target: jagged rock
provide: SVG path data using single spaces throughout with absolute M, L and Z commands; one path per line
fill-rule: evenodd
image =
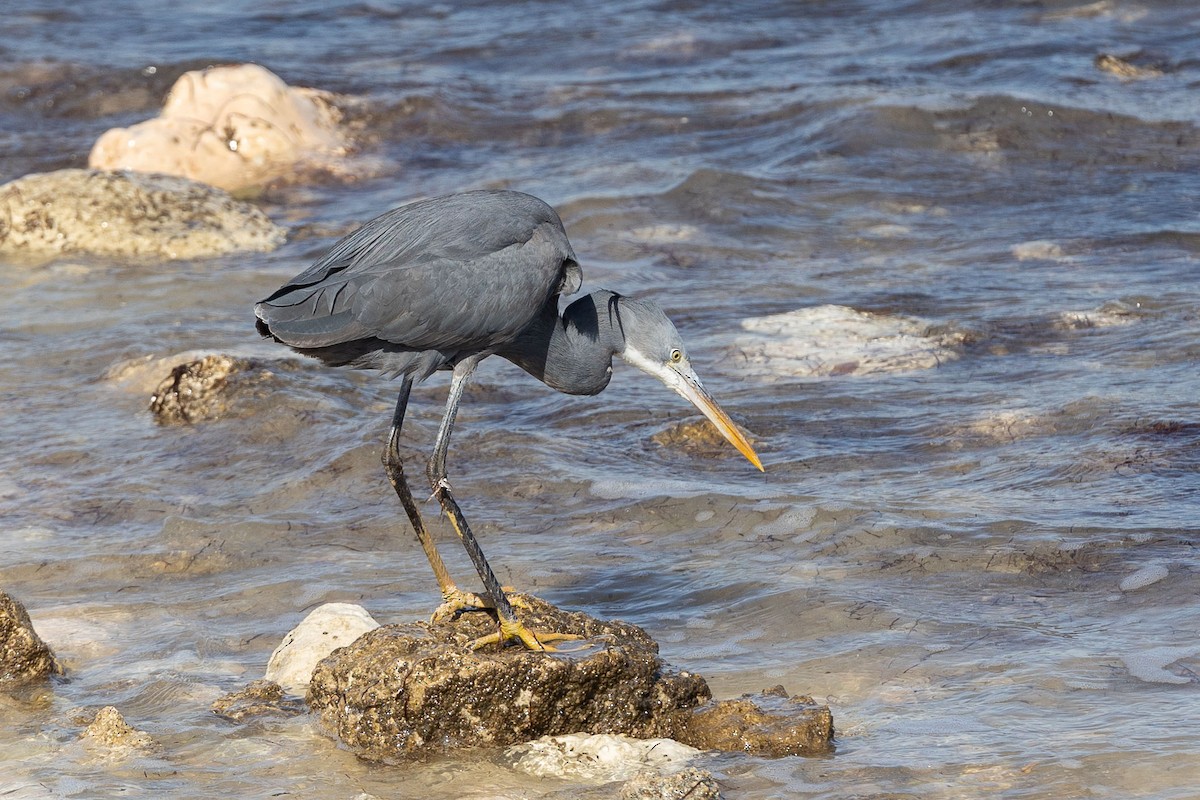
M 110 129 L 97 140 L 89 156 L 89 167 L 110 170 L 129 170 L 182 176 L 231 191 L 254 189 L 309 169 L 335 173 L 350 147 L 333 94 L 315 90 L 291 87 L 270 71 L 252 63 L 189 71 L 180 77 L 167 96 L 159 116 L 128 128 Z
M 720 788 L 710 772 L 692 767 L 665 776 L 652 771 L 640 772 L 621 787 L 619 800 L 721 800 Z
M 262 362 L 219 354 L 212 354 L 173 367 L 170 374 L 160 382 L 150 400 L 149 408 L 157 423 L 165 425 L 189 424 L 218 418 L 229 413 L 230 400 L 239 392 L 251 387 L 260 389 L 275 380 L 274 373 Z
M 35 631 L 29 616 L 23 605 L 5 592 L 0 591 L 0 686 L 18 684 L 43 679 L 51 675 L 62 674 L 63 670 L 56 660 L 51 650 Z
M 240 722 L 249 717 L 271 714 L 290 716 L 295 716 L 302 713 L 306 710 L 301 700 L 287 697 L 282 686 L 271 680 L 261 679 L 252 682 L 242 690 L 224 695 L 216 700 L 211 707 L 212 711 L 219 716 L 235 722 Z
M 130 726 L 115 707 L 108 706 L 99 710 L 92 721 L 80 736 L 85 740 L 112 748 L 145 748 L 153 745 L 153 740 L 146 734 Z
M 39 259 L 64 253 L 175 259 L 208 257 L 238 251 L 271 251 L 285 240 L 285 231 L 273 223 L 259 208 L 234 199 L 222 190 L 183 178 L 154 174 L 119 173 L 71 169 L 27 175 L 0 186 L 0 253 L 22 253 Z
M 713 702 L 680 719 L 676 739 L 699 749 L 738 751 L 760 756 L 775 757 L 794 755 L 816 755 L 829 752 L 832 746 L 833 729 L 832 716 L 827 706 L 818 706 L 812 698 L 805 696 L 789 697 L 781 686 L 756 696 L 747 695 L 738 699 Z
M 520 616 L 530 629 L 576 634 L 586 639 L 577 651 L 545 654 L 526 651 L 520 647 L 471 649 L 470 642 L 494 631 L 494 620 L 486 613 L 466 613 L 453 620 L 385 626 L 368 632 L 320 662 L 313 673 L 306 698 L 325 731 L 365 758 L 388 761 L 463 748 L 505 746 L 573 733 L 618 734 L 640 738 L 670 738 L 696 748 L 729 750 L 770 756 L 827 753 L 832 737 L 832 719 L 827 707 L 818 707 L 808 698 L 788 698 L 781 688 L 761 697 L 765 710 L 749 698 L 704 705 L 712 697 L 702 676 L 672 669 L 659 658 L 657 645 L 642 629 L 626 623 L 600 621 L 581 613 L 563 611 L 534 597 L 517 595 L 528 607 Z
M 266 672 L 266 678 L 277 683 L 289 692 L 300 695 L 306 693 L 315 666 L 336 648 L 348 645 L 365 633 L 380 626 L 362 606 L 344 603 L 327 603 L 315 609 L 288 633 L 269 659 Z
M 485 613 L 468 613 L 448 622 L 392 625 L 372 630 L 319 663 L 311 678 L 307 699 L 324 729 L 365 758 L 391 760 L 457 748 L 512 745 L 541 737 L 579 732 L 619 733 L 642 738 L 663 736 L 673 730 L 675 715 L 710 699 L 707 684 L 696 674 L 670 671 L 658 657 L 656 644 L 638 627 L 619 622 L 602 622 L 584 614 L 561 611 L 533 597 L 521 598 L 531 606 L 521 616 L 529 628 L 581 635 L 594 643 L 584 651 L 549 655 L 516 648 L 471 650 L 470 641 L 494 631 L 494 621 Z

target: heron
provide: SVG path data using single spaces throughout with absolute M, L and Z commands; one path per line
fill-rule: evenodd
M 554 650 L 553 643 L 578 637 L 550 631 L 532 631 L 523 624 L 484 555 L 452 493 L 446 469 L 450 438 L 465 387 L 480 362 L 494 354 L 508 360 L 550 387 L 566 394 L 596 395 L 610 383 L 614 356 L 653 376 L 695 405 L 760 472 L 764 468 L 746 436 L 708 393 L 693 369 L 678 331 L 657 303 L 600 289 L 559 310 L 559 297 L 573 294 L 582 287 L 583 272 L 557 213 L 542 200 L 521 192 L 484 190 L 452 194 L 404 205 L 375 218 L 335 243 L 324 256 L 254 307 L 258 333 L 329 365 L 376 370 L 388 379 L 400 378 L 399 392 L 382 457 L 384 468 L 434 573 L 443 601 L 435 617 L 475 609 L 493 609 L 499 630 L 472 645 L 519 643 L 531 651 Z M 448 396 L 426 471 L 432 491 L 478 572 L 484 594 L 462 591 L 451 577 L 426 526 L 405 475 L 399 451 L 400 435 L 412 387 L 442 369 L 451 372 Z

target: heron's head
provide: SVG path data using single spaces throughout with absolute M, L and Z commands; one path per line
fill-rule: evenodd
M 658 305 L 650 301 L 626 297 L 619 297 L 619 324 L 624 338 L 624 350 L 617 353 L 628 363 L 655 377 L 697 407 L 727 440 L 732 444 L 759 470 L 763 470 L 761 462 L 745 436 L 705 389 L 692 367 L 684 344 L 674 325 Z

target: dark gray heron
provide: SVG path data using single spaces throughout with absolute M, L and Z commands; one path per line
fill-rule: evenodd
M 706 391 L 690 365 L 680 334 L 658 305 L 601 289 L 572 302 L 560 315 L 558 295 L 571 295 L 582 285 L 582 271 L 556 211 L 537 198 L 511 191 L 475 191 L 416 202 L 383 214 L 337 242 L 323 258 L 255 306 L 258 332 L 326 364 L 378 370 L 388 378 L 402 378 L 382 462 L 435 574 L 444 601 L 438 613 L 452 613 L 474 608 L 494 608 L 500 631 L 475 643 L 519 641 L 532 650 L 554 649 L 549 643 L 576 637 L 528 630 L 520 621 L 469 528 L 447 481 L 447 456 L 452 428 L 466 383 L 479 363 L 489 355 L 503 356 L 552 388 L 568 394 L 595 395 L 608 386 L 614 355 L 652 375 L 695 405 L 752 464 L 762 471 L 762 464 L 744 435 Z M 439 370 L 453 371 L 446 406 L 426 472 L 434 495 L 461 540 L 482 581 L 485 595 L 462 592 L 451 578 L 422 519 L 405 477 L 397 444 L 412 386 Z

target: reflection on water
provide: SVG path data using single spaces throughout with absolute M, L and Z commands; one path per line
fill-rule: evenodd
M 548 796 L 564 787 L 476 758 L 384 769 L 362 765 L 315 732 L 307 718 L 230 726 L 207 711 L 214 698 L 260 676 L 281 635 L 321 601 L 361 602 L 384 623 L 429 614 L 437 589 L 388 489 L 378 458 L 396 388 L 376 377 L 295 361 L 215 423 L 156 427 L 146 409 L 149 379 L 113 366 L 193 349 L 280 360 L 289 354 L 256 339 L 249 305 L 316 257 L 346 225 L 418 196 L 487 185 L 523 188 L 558 207 L 584 264 L 586 285 L 655 296 L 673 315 L 714 395 L 753 436 L 765 475 L 688 426 L 699 417 L 655 382 L 623 367 L 598 398 L 561 397 L 505 363 L 485 364 L 461 411 L 450 467 L 455 489 L 501 579 L 564 605 L 646 626 L 672 663 L 704 674 L 719 697 L 781 684 L 831 704 L 839 739 L 832 759 L 775 761 L 704 755 L 730 796 L 1190 796 L 1196 783 L 1197 635 L 1196 473 L 1200 460 L 1194 272 L 1200 144 L 1192 100 L 1197 12 L 1185 4 L 1055 3 L 1048 9 L 876 4 L 613 4 L 586 16 L 569 7 L 290 5 L 287 13 L 180 9 L 119 3 L 106 18 L 23 0 L 9 14 L 0 89 L 0 178 L 79 164 L 103 129 L 147 117 L 178 73 L 208 63 L 254 59 L 290 81 L 370 98 L 368 146 L 391 174 L 364 182 L 273 189 L 258 202 L 294 235 L 278 252 L 164 266 L 66 259 L 47 265 L 1 264 L 0 508 L 5 546 L 0 585 L 22 600 L 71 673 L 68 681 L 1 704 L 4 789 L 12 797 L 184 794 L 188 796 Z M 895 370 L 858 368 L 891 340 L 863 336 L 852 313 L 833 314 L 833 367 L 801 373 L 763 343 L 761 360 L 746 359 L 743 320 L 848 308 L 949 356 Z M 157 746 L 118 762 L 79 743 L 76 709 L 114 705 Z M 403 443 L 408 458 L 423 459 L 440 419 L 445 379 L 415 390 Z M 1130 83 L 1094 65 L 1103 52 L 1151 54 L 1163 75 Z M 450 567 L 465 579 L 471 567 L 440 524 Z M 811 329 L 788 328 L 797 348 L 811 345 Z

